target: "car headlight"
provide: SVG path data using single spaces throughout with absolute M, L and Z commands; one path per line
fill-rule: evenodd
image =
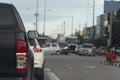
M 69 48 L 67 47 L 63 48 L 65 49 Z

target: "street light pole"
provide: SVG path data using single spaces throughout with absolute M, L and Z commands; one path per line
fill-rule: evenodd
M 73 17 L 72 15 L 71 27 L 71 36 L 73 36 Z
M 96 31 L 94 23 L 95 13 L 95 0 L 93 0 L 93 40 L 95 40 L 95 37 Z
M 36 11 L 35 15 L 36 17 L 36 30 L 37 32 L 38 24 L 38 18 L 39 14 L 38 9 L 38 0 L 37 0 Z
M 63 22 L 64 26 L 63 25 L 64 29 L 64 37 L 65 35 L 66 27 L 65 29 L 66 25 L 66 21 Z
M 43 31 L 43 35 L 45 35 L 45 31 L 46 21 L 46 0 L 44 0 L 44 22 Z

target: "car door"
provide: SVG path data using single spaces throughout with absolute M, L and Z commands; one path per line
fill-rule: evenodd
M 52 43 L 51 52 L 53 53 L 57 53 L 55 52 L 59 50 L 59 47 L 56 43 Z
M 47 54 L 51 54 L 51 48 L 50 50 L 51 45 L 48 43 L 49 44 L 45 44 L 45 46 L 43 48 L 44 53 Z

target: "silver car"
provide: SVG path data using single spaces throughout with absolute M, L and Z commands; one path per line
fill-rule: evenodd
M 77 54 L 80 55 L 88 55 L 95 56 L 95 46 L 94 48 L 93 44 L 84 44 L 80 46 L 79 46 L 77 50 Z
M 56 55 L 60 54 L 61 48 L 60 50 L 60 46 L 56 43 L 46 43 L 46 44 L 43 48 L 44 53 L 47 54 L 56 54 Z

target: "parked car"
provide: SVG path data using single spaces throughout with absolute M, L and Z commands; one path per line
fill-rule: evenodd
M 120 48 L 119 46 L 116 50 L 116 53 L 119 57 L 120 55 Z
M 77 51 L 76 54 L 79 55 L 79 51 L 82 45 L 78 45 Z
M 78 45 L 76 44 L 68 44 L 68 47 L 69 53 L 76 53 L 77 51 Z
M 91 44 L 85 43 L 87 44 L 82 44 L 79 48 L 78 46 L 77 53 L 77 54 L 81 56 L 82 55 L 88 55 L 95 56 L 95 46 L 94 48 L 93 44 Z
M 101 46 L 97 51 L 96 54 L 100 56 L 105 55 L 107 51 L 107 47 L 105 47 Z
M 110 52 L 119 56 L 120 56 L 120 47 L 112 47 L 111 49 L 110 47 Z
M 33 65 L 34 65 L 33 63 L 34 59 L 32 51 L 30 49 L 28 38 L 25 28 L 21 19 L 19 15 L 19 14 L 16 9 L 12 4 L 0 3 L 0 77 L 7 78 L 20 78 L 20 80 L 33 80 L 34 71 L 33 70 Z
M 60 47 L 61 51 L 60 49 L 60 54 L 63 54 L 68 55 L 69 54 L 68 45 L 67 43 L 61 42 L 59 43 L 58 43 Z
M 44 47 L 42 48 L 45 54 L 54 54 L 59 55 L 61 50 L 59 45 L 56 43 L 46 43 Z
M 37 38 L 38 40 L 38 34 L 36 30 L 30 30 L 29 32 L 28 30 L 28 34 L 30 43 L 30 48 L 34 55 L 34 72 L 35 76 L 37 79 L 38 80 L 44 80 L 44 54 L 42 49 L 40 45 L 39 44 Z

